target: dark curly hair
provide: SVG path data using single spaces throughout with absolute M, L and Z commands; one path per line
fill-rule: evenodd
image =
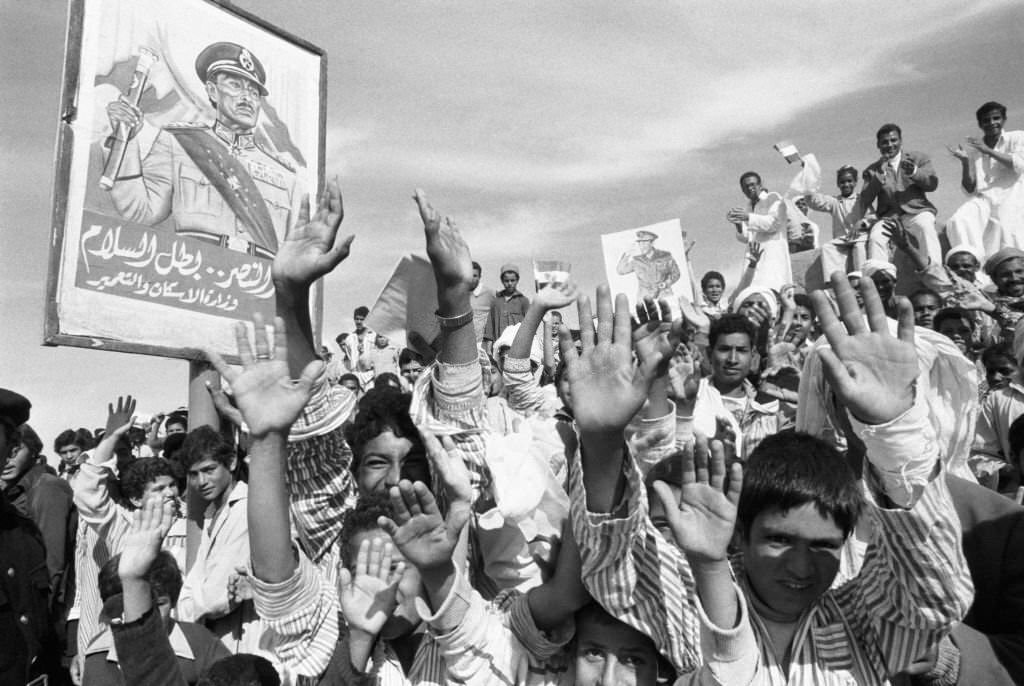
M 148 485 L 159 477 L 164 476 L 171 477 L 177 485 L 181 478 L 174 464 L 162 458 L 151 457 L 133 460 L 121 473 L 119 483 L 122 496 L 128 501 L 142 498 Z
M 411 395 L 394 388 L 386 387 L 370 389 L 359 401 L 355 418 L 345 429 L 345 437 L 354 454 L 352 466 L 353 471 L 358 468 L 366 443 L 389 430 L 397 437 L 409 439 L 415 446 L 421 446 L 419 434 L 409 414 Z
M 215 460 L 227 468 L 231 468 L 232 462 L 236 457 L 235 447 L 219 432 L 209 425 L 203 425 L 189 432 L 176 456 L 186 471 L 194 464 L 207 460 Z
M 241 653 L 222 658 L 211 665 L 207 671 L 200 676 L 197 686 L 280 686 L 281 680 L 279 675 L 270 661 L 263 657 L 256 655 Z
M 359 533 L 379 529 L 378 518 L 382 516 L 393 519 L 393 510 L 390 503 L 388 492 L 373 492 L 360 496 L 355 507 L 345 514 L 340 535 L 340 545 L 343 564 L 347 567 L 351 568 L 355 561 L 350 556 L 349 549 L 352 538 Z

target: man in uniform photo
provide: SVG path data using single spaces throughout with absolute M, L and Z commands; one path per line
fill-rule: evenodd
M 220 41 L 205 48 L 196 59 L 195 70 L 217 115 L 212 127 L 195 121 L 164 126 L 156 135 L 148 151 L 143 151 L 138 135 L 144 124 L 142 111 L 121 98 L 106 106 L 112 127 L 124 124 L 130 135 L 123 162 L 109 194 L 117 210 L 124 219 L 151 226 L 172 218 L 175 233 L 261 257 L 272 258 L 297 212 L 299 198 L 295 170 L 288 163 L 263 147 L 253 134 L 267 94 L 266 73 L 261 61 L 242 45 Z
M 636 234 L 636 246 L 622 254 L 616 270 L 619 275 L 635 273 L 638 283 L 637 302 L 649 297 L 657 300 L 663 298 L 672 298 L 672 287 L 681 277 L 680 269 L 675 259 L 669 252 L 654 248 L 653 242 L 659 237 L 656 233 L 646 230 L 638 230 Z

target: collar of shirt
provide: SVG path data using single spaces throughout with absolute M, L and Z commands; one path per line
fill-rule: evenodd
M 236 133 L 223 124 L 218 120 L 213 127 L 215 135 L 234 149 L 250 149 L 255 147 L 254 135 L 251 131 L 244 133 Z
M 887 167 L 891 167 L 894 171 L 898 171 L 900 163 L 902 159 L 902 149 L 896 155 L 889 159 L 884 161 L 884 163 Z

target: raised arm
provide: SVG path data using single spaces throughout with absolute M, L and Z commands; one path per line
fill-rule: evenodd
M 440 362 L 450 364 L 463 364 L 476 361 L 478 356 L 471 306 L 473 271 L 469 248 L 451 217 L 441 215 L 427 200 L 423 191 L 417 188 L 414 196 L 424 227 L 427 253 L 434 271 L 438 297 L 438 314 L 442 332 L 442 346 L 438 356 Z
M 151 587 L 146 577 L 174 520 L 174 504 L 159 498 L 150 498 L 134 513 L 132 524 L 125 538 L 118 566 L 118 574 L 121 581 L 123 598 L 123 617 L 112 625 L 112 632 L 125 684 L 132 686 L 146 684 L 156 686 L 184 686 L 185 680 L 181 673 L 165 627 L 153 603 Z
M 254 318 L 254 352 L 243 324 L 236 324 L 236 340 L 243 369 L 239 371 L 227 365 L 217 353 L 207 352 L 207 357 L 221 375 L 231 384 L 238 408 L 251 434 L 248 523 L 252 569 L 256 578 L 268 583 L 279 583 L 290 578 L 298 566 L 291 545 L 288 492 L 285 480 L 285 463 L 288 432 L 309 399 L 313 383 L 322 366 L 318 360 L 310 360 L 297 380 L 292 381 L 288 366 L 287 326 L 282 318 L 275 319 L 273 347 L 271 346 L 262 317 L 257 314 Z
M 520 412 L 530 412 L 544 409 L 546 398 L 531 371 L 530 359 L 534 338 L 547 312 L 565 307 L 578 299 L 578 290 L 574 283 L 569 282 L 564 284 L 548 286 L 541 290 L 530 304 L 506 357 L 503 378 L 508 395 L 510 407 Z
M 313 283 L 333 270 L 348 256 L 354 236 L 340 236 L 339 230 L 344 214 L 341 191 L 336 178 L 329 181 L 314 215 L 310 218 L 310 202 L 308 197 L 303 199 L 297 221 L 285 237 L 274 259 L 272 270 L 277 306 L 277 316 L 282 318 L 289 333 L 287 362 L 292 375 L 297 378 L 310 362 L 317 358 L 317 346 L 314 340 L 309 309 L 310 290 Z
M 919 372 L 912 311 L 906 299 L 900 299 L 897 335 L 892 335 L 882 304 L 870 279 L 860 281 L 866 320 L 861 316 L 854 290 L 838 272 L 832 279 L 839 307 L 838 319 L 821 292 L 812 295 L 821 326 L 830 346 L 819 350 L 826 379 L 849 414 L 853 429 L 864 442 L 869 469 L 866 473 L 873 533 L 859 576 L 836 592 L 839 603 L 849 603 L 854 631 L 875 639 L 889 670 L 894 673 L 907 669 L 931 650 L 964 617 L 973 597 L 971 578 L 962 550 L 960 525 L 945 482 L 935 432 L 929 420 L 926 400 L 917 388 Z
M 113 461 L 115 448 L 119 440 L 130 428 L 136 405 L 135 399 L 129 395 L 125 397 L 118 397 L 117 404 L 108 404 L 108 415 L 103 438 L 83 465 L 78 476 L 72 483 L 75 504 L 83 521 L 93 526 L 103 525 L 111 521 L 116 515 L 116 505 L 109 490 L 110 479 L 115 476 Z
M 976 191 L 976 180 L 973 165 L 967 152 L 962 145 L 958 144 L 954 149 L 951 145 L 946 148 L 954 158 L 958 160 L 961 166 L 961 186 L 965 193 L 972 194 Z

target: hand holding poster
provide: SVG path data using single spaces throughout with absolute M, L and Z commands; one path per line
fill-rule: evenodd
M 601 237 L 608 283 L 613 293 L 625 293 L 634 307 L 640 299 L 647 297 L 658 299 L 667 298 L 672 303 L 674 314 L 678 315 L 678 302 L 680 298 L 692 303 L 693 297 L 689 266 L 686 255 L 684 236 L 679 219 L 674 219 L 656 224 L 635 229 L 606 234 Z

